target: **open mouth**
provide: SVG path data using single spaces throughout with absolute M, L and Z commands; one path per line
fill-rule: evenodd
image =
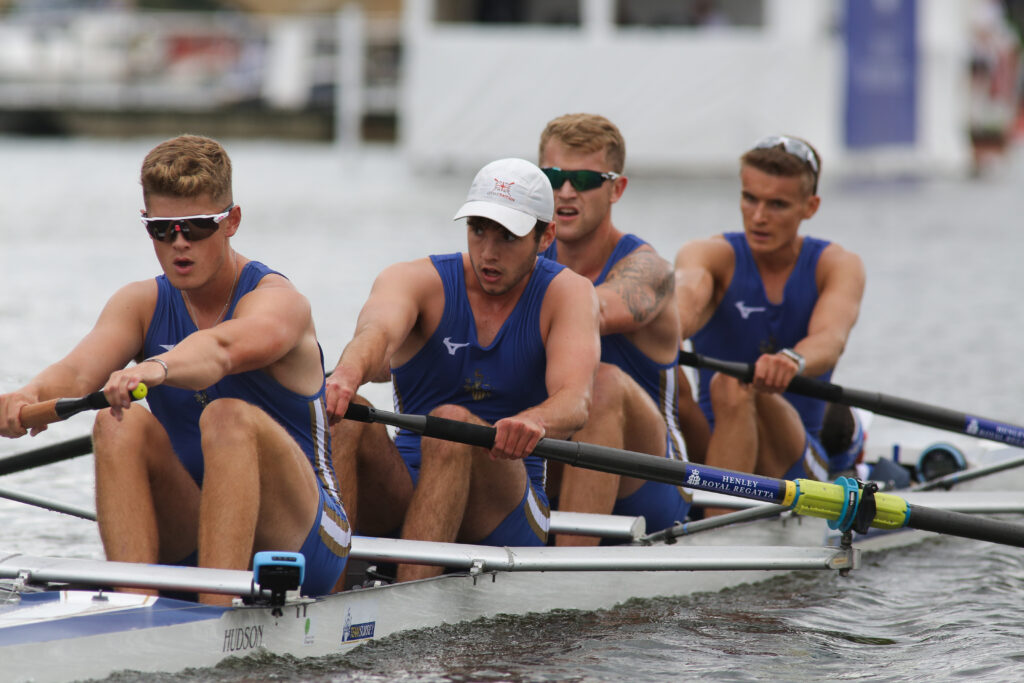
M 174 267 L 179 271 L 186 271 L 191 269 L 194 263 L 191 259 L 185 258 L 174 258 L 173 263 Z

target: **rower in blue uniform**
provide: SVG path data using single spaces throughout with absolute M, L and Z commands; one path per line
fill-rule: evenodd
M 26 432 L 17 419 L 22 405 L 56 397 L 82 395 L 101 387 L 112 408 L 98 412 L 93 433 L 99 531 L 108 559 L 116 561 L 196 564 L 205 568 L 248 569 L 256 551 L 301 551 L 305 560 L 304 594 L 330 593 L 344 567 L 351 539 L 333 470 L 326 411 L 323 359 L 307 301 L 284 276 L 236 252 L 229 241 L 239 229 L 242 211 L 233 201 L 230 158 L 217 141 L 197 136 L 180 136 L 157 145 L 144 159 L 141 176 L 145 208 L 142 217 L 164 275 L 126 285 L 110 299 L 91 332 L 63 359 L 47 368 L 18 391 L 0 397 L 1 435 L 18 437 Z M 141 382 L 147 384 L 149 409 L 131 402 L 131 392 Z M 229 605 L 230 596 L 202 594 L 202 602 Z
M 676 258 L 676 285 L 682 337 L 692 337 L 694 352 L 726 360 L 755 363 L 755 375 L 750 384 L 704 370 L 700 371 L 699 402 L 713 429 L 706 464 L 786 479 L 803 478 L 826 480 L 831 472 L 847 470 L 856 456 L 847 452 L 831 459 L 819 440 L 825 403 L 783 391 L 798 373 L 828 381 L 858 316 L 865 283 L 862 259 L 835 243 L 798 234 L 801 223 L 813 217 L 821 203 L 817 191 L 821 160 L 810 144 L 796 137 L 774 136 L 760 140 L 741 159 L 741 209 L 744 231 L 691 242 L 681 247 Z
M 521 546 L 546 544 L 549 519 L 544 460 L 530 455 L 541 437 L 567 438 L 586 422 L 599 352 L 596 297 L 589 281 L 538 255 L 554 239 L 552 187 L 538 167 L 522 159 L 501 159 L 481 168 L 456 219 L 466 218 L 468 245 L 466 253 L 441 255 L 393 265 L 380 273 L 358 318 L 355 335 L 346 346 L 327 383 L 327 409 L 332 418 L 338 471 L 355 473 L 343 494 L 361 533 L 384 534 L 400 530 L 401 538 Z M 399 432 L 393 444 L 382 426 L 340 420 L 362 383 L 379 378 L 383 368 L 390 368 L 397 411 L 438 416 L 476 424 L 493 424 L 497 431 L 493 449 L 485 449 Z M 399 564 L 399 582 L 438 575 L 440 567 Z
M 589 114 L 568 114 L 550 121 L 540 137 L 540 164 L 554 187 L 556 240 L 543 254 L 593 281 L 600 301 L 601 365 L 595 383 L 594 404 L 588 424 L 573 436 L 575 440 L 683 460 L 687 459 L 687 444 L 677 418 L 678 378 L 686 378 L 677 371 L 678 325 L 671 266 L 640 238 L 620 231 L 612 224 L 611 209 L 626 190 L 624 139 L 616 126 L 605 117 Z M 552 467 L 551 490 L 560 510 L 644 516 L 649 530 L 663 529 L 686 518 L 691 496 L 680 487 L 566 466 Z M 588 545 L 598 542 L 593 538 L 559 534 L 558 545 Z

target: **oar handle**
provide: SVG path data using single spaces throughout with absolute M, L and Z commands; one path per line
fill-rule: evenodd
M 496 431 L 494 427 L 474 424 L 432 416 L 400 414 L 393 413 L 354 403 L 349 406 L 343 418 L 362 422 L 385 424 L 403 429 L 428 437 L 448 440 L 489 449 L 493 447 Z
M 78 413 L 88 410 L 97 410 L 110 407 L 106 397 L 100 390 L 79 398 L 60 398 L 23 406 L 19 414 L 19 419 L 24 428 L 39 428 L 55 422 L 61 421 Z M 148 391 L 145 383 L 140 383 L 131 393 L 133 400 L 138 400 L 145 397 Z
M 692 367 L 709 369 L 729 375 L 748 383 L 753 380 L 755 366 L 750 363 L 727 361 L 713 358 L 691 352 L 681 350 L 678 355 L 678 363 Z M 844 394 L 844 389 L 837 385 L 797 374 L 788 385 L 787 391 L 832 402 L 842 402 Z

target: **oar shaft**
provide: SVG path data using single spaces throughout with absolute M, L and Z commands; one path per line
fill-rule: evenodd
M 86 509 L 26 493 L 3 488 L 0 488 L 0 498 L 2 498 L 35 506 L 45 509 L 74 516 L 91 521 L 96 521 L 96 516 L 94 512 Z
M 911 528 L 1019 547 L 1024 547 L 1024 528 L 1021 524 L 985 517 L 968 515 L 947 510 L 923 507 L 909 504 L 910 511 L 907 526 Z
M 39 448 L 19 454 L 10 456 L 0 459 L 0 476 L 35 468 L 92 453 L 92 441 L 90 436 L 85 435 L 52 445 Z
M 932 427 L 1020 447 L 1024 447 L 1024 427 L 880 393 L 847 388 L 832 383 L 797 375 L 791 382 L 786 391 L 835 403 L 867 409 L 875 413 Z M 752 379 L 754 366 L 750 364 L 719 360 L 691 352 L 679 351 L 679 362 L 685 365 L 717 371 L 748 382 Z
M 948 488 L 954 485 L 1006 470 L 1024 466 L 1024 455 L 1004 462 L 977 468 L 957 471 L 912 487 L 912 491 L 925 491 L 943 487 Z

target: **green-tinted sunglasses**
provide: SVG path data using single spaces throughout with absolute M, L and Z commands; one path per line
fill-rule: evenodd
M 612 172 L 604 172 L 589 170 L 566 170 L 556 167 L 547 167 L 541 169 L 551 182 L 553 188 L 557 190 L 563 186 L 565 182 L 569 181 L 572 187 L 577 191 L 584 191 L 594 189 L 601 186 L 605 180 L 614 180 L 620 177 L 620 174 Z

